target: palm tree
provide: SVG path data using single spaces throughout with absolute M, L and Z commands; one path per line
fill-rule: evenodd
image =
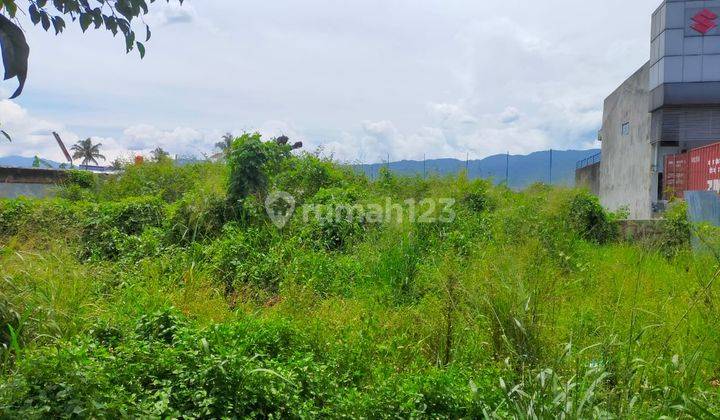
M 88 139 L 79 141 L 70 148 L 73 153 L 73 159 L 82 159 L 82 165 L 86 165 L 90 162 L 94 163 L 97 167 L 98 163 L 97 159 L 106 160 L 105 156 L 101 155 L 99 149 L 103 145 L 99 143 L 94 145 L 93 146 L 91 138 L 86 138 Z
M 235 138 L 232 133 L 228 132 L 221 137 L 221 141 L 216 143 L 215 146 L 216 148 L 220 149 L 223 154 L 227 154 Z

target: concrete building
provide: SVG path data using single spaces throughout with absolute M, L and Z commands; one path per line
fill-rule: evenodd
M 665 0 L 652 15 L 650 59 L 605 100 L 602 127 L 600 134 L 602 145 L 602 158 L 599 164 L 599 191 L 602 204 L 610 210 L 628 209 L 631 219 L 650 219 L 657 216 L 664 206 L 662 181 L 664 156 L 674 154 L 720 141 L 720 27 L 720 0 L 705 1 Z
M 28 198 L 43 198 L 53 195 L 56 187 L 66 181 L 67 177 L 67 172 L 51 169 L 6 168 L 0 166 L 0 198 L 17 198 L 22 196 Z

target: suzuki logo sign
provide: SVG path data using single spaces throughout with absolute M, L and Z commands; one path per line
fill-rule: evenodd
M 718 17 L 718 15 L 707 9 L 704 9 L 692 17 L 693 23 L 690 27 L 703 35 L 708 34 L 706 33 L 718 25 L 714 22 Z

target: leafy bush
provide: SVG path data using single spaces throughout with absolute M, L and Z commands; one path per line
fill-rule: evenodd
M 77 226 L 79 221 L 76 207 L 67 201 L 61 200 L 34 200 L 22 198 L 9 200 L 0 198 L 0 238 L 9 237 L 20 234 L 36 234 L 49 235 L 54 234 L 58 235 L 73 233 Z
M 66 171 L 67 177 L 66 185 L 75 185 L 81 188 L 86 189 L 94 189 L 98 187 L 98 176 L 92 172 L 86 171 L 70 170 Z
M 136 326 L 135 331 L 143 340 L 155 340 L 160 341 L 166 344 L 171 344 L 175 339 L 179 328 L 183 325 L 184 321 L 180 316 L 171 309 L 168 309 L 163 311 L 157 312 L 151 315 L 146 315 L 140 318 Z
M 268 183 L 268 178 L 263 168 L 270 158 L 267 150 L 263 143 L 259 134 L 245 134 L 233 142 L 227 158 L 230 170 L 230 174 L 228 192 L 228 200 L 233 204 L 238 203 L 251 194 L 258 193 L 262 193 L 266 190 Z
M 278 143 L 274 141 L 263 142 L 259 133 L 249 134 L 245 133 L 234 141 L 231 147 L 227 158 L 230 171 L 228 190 L 228 199 L 233 206 L 252 194 L 261 197 L 266 193 L 269 184 L 270 175 L 278 172 L 284 163 L 290 156 L 291 146 Z
M 162 162 L 150 163 L 144 163 L 140 165 L 127 165 L 121 174 L 113 176 L 102 182 L 98 195 L 100 200 L 113 201 L 132 197 L 153 195 L 159 197 L 166 202 L 173 202 L 178 200 L 187 192 L 193 189 L 198 182 L 203 182 L 208 176 L 208 172 L 215 170 L 213 164 L 207 163 L 178 166 L 171 160 L 163 160 Z
M 283 244 L 276 240 L 271 231 L 259 228 L 242 228 L 237 225 L 230 224 L 225 227 L 221 236 L 204 249 L 204 253 L 212 268 L 225 283 L 227 293 L 246 285 L 254 285 L 270 291 L 276 290 L 279 283 L 281 270 L 290 244 Z
M 220 234 L 225 223 L 233 218 L 234 211 L 229 205 L 224 195 L 197 189 L 186 194 L 170 208 L 167 222 L 169 235 L 173 243 L 185 244 L 213 238 Z
M 126 237 L 140 235 L 147 228 L 162 226 L 166 212 L 165 202 L 156 197 L 138 197 L 115 202 L 106 202 L 98 204 L 88 204 L 83 213 L 83 232 L 82 237 L 83 249 L 81 253 L 83 258 L 112 260 L 118 258 L 120 251 L 120 244 L 126 241 Z
M 567 212 L 567 220 L 570 227 L 579 235 L 584 239 L 600 244 L 603 244 L 617 239 L 618 235 L 618 227 L 612 218 L 602 207 L 599 202 L 598 198 L 587 192 L 579 192 L 569 201 Z
M 668 257 L 674 255 L 681 250 L 689 247 L 690 243 L 692 227 L 688 219 L 687 212 L 687 203 L 683 201 L 674 201 L 669 207 L 665 214 L 660 246 L 663 253 Z
M 275 174 L 274 181 L 277 189 L 291 193 L 299 202 L 312 197 L 319 191 L 324 188 L 345 187 L 348 182 L 347 180 L 351 175 L 337 167 L 332 161 L 307 153 L 300 157 L 286 160 L 286 164 L 287 168 Z
M 0 410 L 24 417 L 180 417 L 324 417 L 333 416 L 386 418 L 427 416 L 432 417 L 478 417 L 502 397 L 492 389 L 491 376 L 479 375 L 473 378 L 451 371 L 432 370 L 422 375 L 393 375 L 377 386 L 357 387 L 351 380 L 351 373 L 344 369 L 332 355 L 314 346 L 296 330 L 284 323 L 247 320 L 201 329 L 185 325 L 176 317 L 164 312 L 140 321 L 137 334 L 118 337 L 114 333 L 115 347 L 106 348 L 104 338 L 98 341 L 83 339 L 58 344 L 57 349 L 28 353 L 9 380 L 0 385 Z
M 356 238 L 367 229 L 367 216 L 363 208 L 357 206 L 359 198 L 358 192 L 352 189 L 330 188 L 320 190 L 310 201 L 316 210 L 313 214 L 308 214 L 309 218 L 308 222 L 304 229 L 305 235 L 314 243 L 322 248 L 333 251 L 345 250 L 352 242 Z
M 469 183 L 462 193 L 462 201 L 471 209 L 476 212 L 491 211 L 495 209 L 497 205 L 496 201 L 490 194 L 490 183 L 485 180 L 476 180 Z

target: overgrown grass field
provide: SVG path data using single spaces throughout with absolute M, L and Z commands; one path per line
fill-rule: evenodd
M 385 171 L 374 181 L 314 154 L 291 154 L 289 147 L 248 134 L 234 142 L 225 163 L 207 163 L 178 167 L 168 161 L 128 166 L 122 175 L 105 180 L 75 171 L 53 200 L 0 200 L 0 415 L 6 418 L 71 417 L 450 418 L 607 418 L 710 417 L 720 414 L 720 290 L 717 281 L 719 261 L 713 252 L 690 252 L 690 230 L 680 203 L 669 213 L 661 234 L 654 241 L 630 242 L 622 238 L 616 220 L 623 215 L 606 213 L 588 192 L 537 185 L 520 192 L 463 177 L 404 178 Z M 265 196 L 276 189 L 294 195 L 298 207 L 316 202 L 331 210 L 340 206 L 393 202 L 405 206 L 404 217 L 373 224 L 363 213 L 347 219 L 305 221 L 298 210 L 282 230 L 271 223 L 264 209 Z M 409 218 L 408 200 L 453 198 L 456 217 L 450 222 L 417 223 Z M 714 249 L 710 232 L 706 248 Z

